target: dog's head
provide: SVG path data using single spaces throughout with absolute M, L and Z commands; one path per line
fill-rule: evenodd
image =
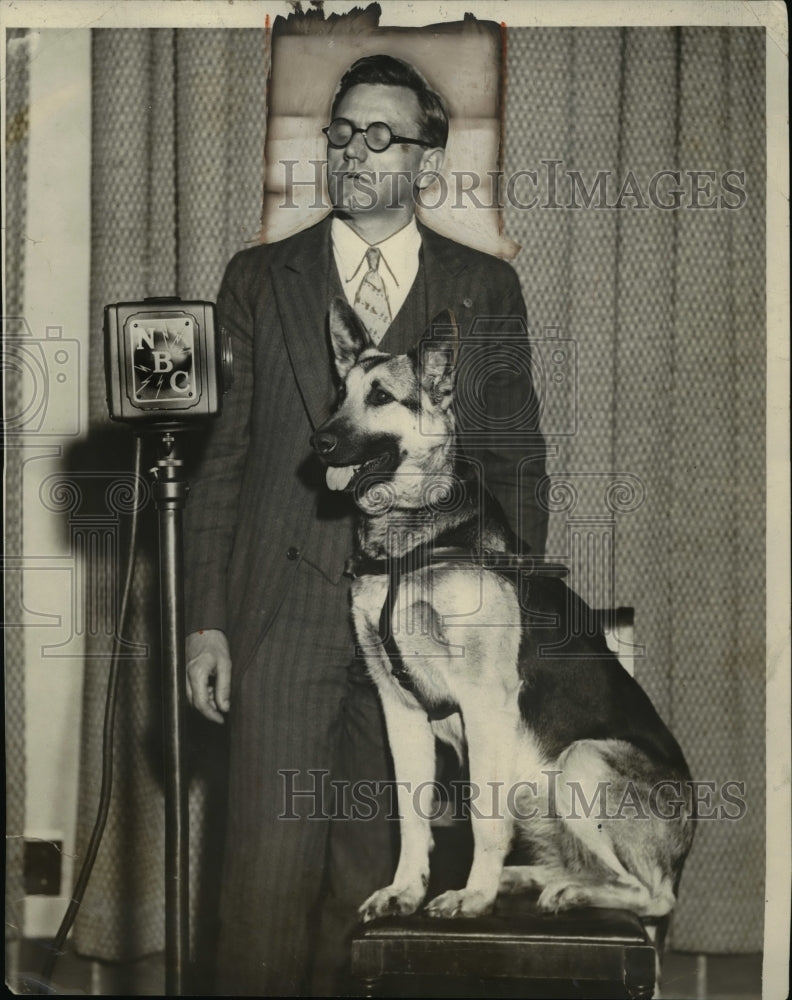
M 438 338 L 437 331 L 455 330 L 450 313 L 436 319 L 429 332 L 434 338 L 422 341 L 417 350 L 404 355 L 389 355 L 372 344 L 362 323 L 347 302 L 337 298 L 331 305 L 329 317 L 330 338 L 340 385 L 336 413 L 313 434 L 310 442 L 327 468 L 326 477 L 330 489 L 351 491 L 362 510 L 372 513 L 384 482 L 390 484 L 389 492 L 397 506 L 418 506 L 426 492 L 427 478 L 438 478 L 449 472 L 454 436 L 452 408 L 456 340 L 452 337 Z

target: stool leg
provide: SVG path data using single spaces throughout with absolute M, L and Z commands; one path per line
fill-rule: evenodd
M 643 947 L 637 948 L 626 948 L 624 955 L 624 987 L 631 1000 L 649 1000 L 655 995 L 656 983 L 655 977 L 657 953 L 653 947 Z
M 366 998 L 376 998 L 379 994 L 379 977 L 367 977 L 360 982 L 363 990 L 363 996 Z

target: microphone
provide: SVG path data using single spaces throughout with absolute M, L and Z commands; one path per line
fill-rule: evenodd
M 230 388 L 233 376 L 231 347 L 227 331 L 217 329 L 214 303 L 202 301 L 184 301 L 177 297 L 159 297 L 105 305 L 104 316 L 106 398 L 111 419 L 129 424 L 140 440 L 143 434 L 159 435 L 161 457 L 151 472 L 159 523 L 160 607 L 165 763 L 165 856 L 166 994 L 181 995 L 183 974 L 189 957 L 189 881 L 187 785 L 182 775 L 182 751 L 185 707 L 182 512 L 190 489 L 183 477 L 184 463 L 178 456 L 180 434 L 219 414 L 224 393 Z M 115 659 L 108 689 L 108 705 L 115 704 Z M 105 818 L 96 828 L 100 838 Z
M 152 430 L 179 429 L 215 416 L 221 412 L 223 394 L 229 390 L 233 380 L 233 363 L 230 340 L 226 331 L 217 329 L 214 303 L 204 301 L 184 301 L 177 297 L 155 297 L 106 305 L 104 311 L 105 372 L 107 402 L 110 418 Z

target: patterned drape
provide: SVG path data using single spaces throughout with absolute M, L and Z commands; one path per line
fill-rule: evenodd
M 91 434 L 73 465 L 127 482 L 133 465 L 132 433 L 109 425 L 105 401 L 101 312 L 106 304 L 158 294 L 214 300 L 227 258 L 260 231 L 267 58 L 264 30 L 105 30 L 93 32 L 91 315 L 94 319 L 90 380 Z M 164 948 L 164 834 L 155 516 L 144 484 L 137 563 L 124 639 L 138 645 L 137 654 L 123 659 L 116 716 L 116 769 L 113 798 L 106 833 L 75 929 L 77 950 L 98 958 L 130 958 Z M 186 764 L 193 779 L 190 794 L 192 923 L 196 955 L 207 954 L 202 934 L 211 934 L 210 922 L 198 924 L 197 913 L 212 915 L 217 865 L 202 860 L 218 856 L 219 844 L 204 833 L 206 812 L 222 813 L 223 732 L 190 712 Z M 79 811 L 78 849 L 82 855 L 96 811 L 101 776 L 101 742 L 110 635 L 88 637 Z M 116 586 L 127 559 L 127 538 L 122 530 L 111 556 L 93 567 L 92 591 L 101 594 Z M 144 446 L 143 478 L 156 456 Z
M 516 260 L 535 334 L 559 339 L 557 383 L 546 371 L 545 426 L 552 449 L 550 553 L 572 563 L 574 583 L 594 604 L 631 604 L 636 610 L 639 676 L 676 732 L 699 780 L 746 782 L 747 813 L 740 821 L 700 822 L 672 935 L 677 948 L 713 951 L 761 950 L 763 909 L 764 485 L 763 431 L 764 315 L 764 35 L 762 29 L 517 29 L 508 30 L 505 176 L 533 169 L 540 203 L 549 199 L 547 162 L 556 160 L 557 208 L 505 206 L 505 232 L 524 247 Z M 267 58 L 263 31 L 96 31 L 94 46 L 93 312 L 97 336 L 92 375 L 92 463 L 103 453 L 109 469 L 129 468 L 124 434 L 107 432 L 99 339 L 103 304 L 154 293 L 213 298 L 225 260 L 260 228 Z M 110 826 L 76 934 L 80 951 L 108 959 L 162 948 L 162 805 L 156 734 L 160 718 L 154 655 L 126 662 L 119 713 L 119 772 Z M 589 191 L 598 171 L 610 172 L 609 202 L 631 170 L 643 192 L 654 173 L 664 170 L 745 171 L 746 202 L 739 210 L 640 208 L 628 197 L 623 208 L 570 208 L 570 170 L 579 171 Z M 80 815 L 85 826 L 96 808 L 98 745 L 106 661 L 87 660 L 84 763 Z M 194 861 L 213 846 L 201 842 L 202 816 L 215 791 L 206 777 L 222 756 L 222 739 L 194 721 L 194 771 L 205 778 L 192 795 Z M 153 563 L 150 552 L 139 564 L 128 639 L 154 645 Z M 212 909 L 195 889 L 202 913 Z
M 575 588 L 595 605 L 623 604 L 636 608 L 636 643 L 643 647 L 635 671 L 686 750 L 694 778 L 714 783 L 745 782 L 746 814 L 738 820 L 701 820 L 684 878 L 673 928 L 674 946 L 691 951 L 759 951 L 762 947 L 764 900 L 764 535 L 765 205 L 764 30 L 724 28 L 515 29 L 508 32 L 506 178 L 526 169 L 536 170 L 537 183 L 506 200 L 506 230 L 523 248 L 516 261 L 535 334 L 572 340 L 577 360 L 577 382 L 567 378 L 562 400 L 548 399 L 544 431 L 557 450 L 547 465 L 552 478 L 549 553 L 571 562 Z M 699 207 L 727 195 L 720 178 L 729 170 L 744 172 L 745 203 L 737 209 Z M 677 212 L 655 207 L 650 179 L 666 169 L 681 175 L 658 182 L 656 201 L 673 204 L 669 184 L 683 191 Z M 714 182 L 695 196 L 692 171 L 713 171 Z M 579 183 L 573 193 L 572 171 L 578 171 L 592 200 L 587 208 Z M 595 184 L 598 172 L 608 173 L 606 197 L 600 200 Z M 639 192 L 613 209 L 621 190 Z
M 24 665 L 22 573 L 13 569 L 13 557 L 21 557 L 23 548 L 21 441 L 10 433 L 5 439 L 4 553 L 8 568 L 4 576 L 5 696 L 5 743 L 6 881 L 5 885 L 6 939 L 17 939 L 22 925 L 21 905 L 24 895 L 23 865 L 24 845 L 21 835 L 25 826 L 25 736 Z M 26 210 L 26 181 L 29 116 L 29 40 L 26 29 L 9 29 L 6 34 L 6 63 L 7 71 L 5 157 L 6 183 L 6 265 L 2 333 L 20 336 L 24 332 L 16 321 L 23 316 L 24 288 L 24 241 Z M 26 403 L 22 394 L 22 372 L 3 361 L 4 416 L 9 433 L 14 425 L 14 416 L 23 416 Z

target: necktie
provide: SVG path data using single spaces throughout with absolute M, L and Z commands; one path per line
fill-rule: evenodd
M 380 251 L 375 247 L 370 247 L 366 252 L 366 259 L 369 269 L 364 276 L 355 297 L 354 306 L 356 312 L 365 325 L 375 343 L 379 342 L 391 324 L 391 312 L 383 279 L 378 270 L 381 257 Z

